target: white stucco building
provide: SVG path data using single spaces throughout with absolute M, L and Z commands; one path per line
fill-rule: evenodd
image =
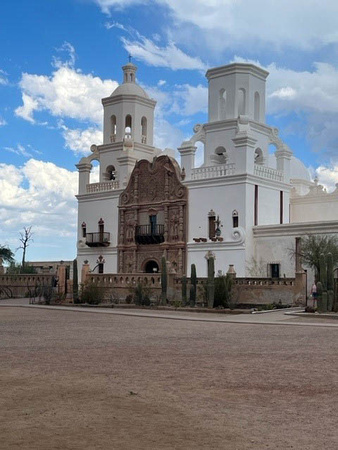
M 290 258 L 290 250 L 295 247 L 296 238 L 309 233 L 338 233 L 338 188 L 329 194 L 316 182 L 312 182 L 307 170 L 278 135 L 278 130 L 265 124 L 265 97 L 268 72 L 252 64 L 236 63 L 208 70 L 206 75 L 209 85 L 208 122 L 194 126 L 194 135 L 178 148 L 181 158 L 180 163 L 153 146 L 154 109 L 156 104 L 136 82 L 136 65 L 129 63 L 123 67 L 123 82 L 109 97 L 102 100 L 104 115 L 103 144 L 91 147 L 92 154 L 79 162 L 78 225 L 78 259 L 79 267 L 87 260 L 94 273 L 128 273 L 151 272 L 159 269 L 163 254 L 178 274 L 190 274 L 190 264 L 195 263 L 198 276 L 207 276 L 207 254 L 214 253 L 216 271 L 226 272 L 230 264 L 234 265 L 237 276 L 293 277 L 295 273 L 295 261 Z M 204 163 L 199 167 L 195 167 L 196 142 L 202 142 L 204 146 Z M 99 161 L 100 178 L 98 183 L 89 183 L 93 160 Z

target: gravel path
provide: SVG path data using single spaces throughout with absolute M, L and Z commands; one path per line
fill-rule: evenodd
M 47 309 L 7 307 L 2 303 L 0 310 L 0 384 L 0 449 L 129 449 L 227 449 L 231 450 L 262 449 L 332 450 L 338 448 L 337 418 L 338 414 L 338 385 L 337 365 L 338 326 L 281 326 L 277 316 L 276 323 L 245 323 L 160 319 L 129 315 L 86 313 Z M 298 317 L 281 320 L 302 322 Z

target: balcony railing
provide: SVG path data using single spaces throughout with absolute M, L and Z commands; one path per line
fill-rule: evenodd
M 118 179 L 113 181 L 103 182 L 99 183 L 95 183 L 87 184 L 86 187 L 86 192 L 89 193 L 94 193 L 108 191 L 119 189 L 119 183 Z
M 136 226 L 135 233 L 135 239 L 138 244 L 158 244 L 164 242 L 164 225 L 157 225 L 159 224 L 153 225 L 150 224 L 146 225 L 140 225 Z
M 272 168 L 257 164 L 255 164 L 254 167 L 254 175 L 264 178 L 276 181 L 283 181 L 283 172 Z
M 90 247 L 96 247 L 109 246 L 110 242 L 110 233 L 108 232 L 98 232 L 94 233 L 87 233 L 86 236 L 86 244 Z
M 199 180 L 213 178 L 226 177 L 224 176 L 234 175 L 235 171 L 235 163 L 229 163 L 227 164 L 212 166 L 203 167 L 192 169 L 191 176 L 191 180 Z

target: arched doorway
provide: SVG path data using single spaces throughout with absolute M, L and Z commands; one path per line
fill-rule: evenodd
M 151 260 L 147 262 L 145 266 L 145 272 L 148 273 L 155 273 L 159 272 L 159 267 L 156 261 L 152 260 Z

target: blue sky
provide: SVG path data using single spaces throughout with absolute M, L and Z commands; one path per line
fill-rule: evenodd
M 190 137 L 194 124 L 206 121 L 207 91 L 205 73 L 208 68 L 236 61 L 252 61 L 270 71 L 267 83 L 267 123 L 280 128 L 280 135 L 320 182 L 332 190 L 338 178 L 338 2 L 329 0 L 321 3 L 316 0 L 279 1 L 271 0 L 107 0 L 4 0 L 1 5 L 0 27 L 0 243 L 14 250 L 19 246 L 19 232 L 25 226 L 32 226 L 34 240 L 28 250 L 29 260 L 72 259 L 76 253 L 76 206 L 77 174 L 75 165 L 81 157 L 88 154 L 91 143 L 100 144 L 102 137 L 102 117 L 101 98 L 110 95 L 121 80 L 121 66 L 127 62 L 129 52 L 138 68 L 138 81 L 157 102 L 155 134 L 155 146 L 177 148 L 183 140 Z M 20 261 L 21 253 L 15 254 Z

